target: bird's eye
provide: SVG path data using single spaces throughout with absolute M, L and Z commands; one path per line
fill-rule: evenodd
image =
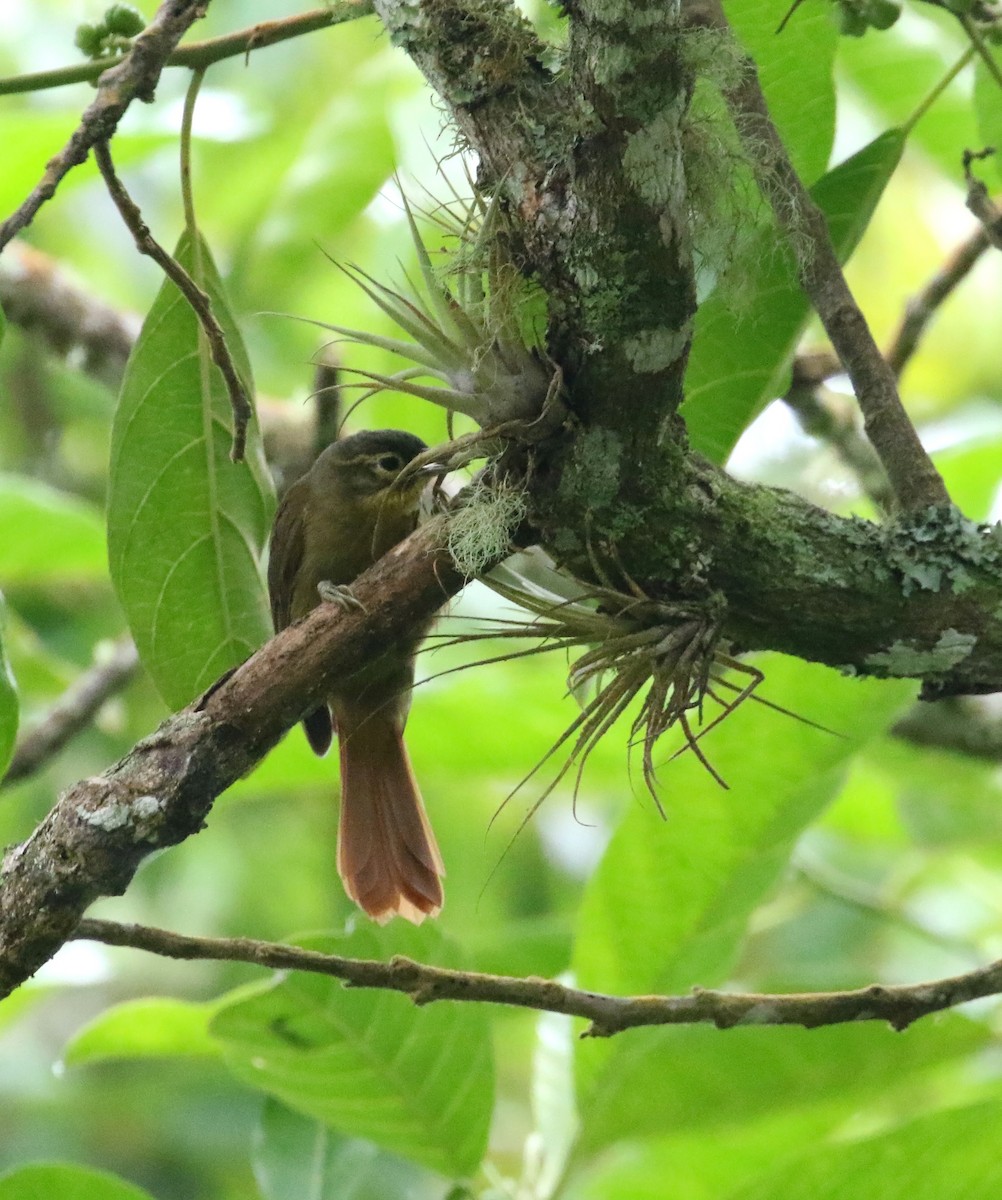
M 376 461 L 376 465 L 380 470 L 388 473 L 393 472 L 398 472 L 403 465 L 398 455 L 392 454 L 383 454 Z

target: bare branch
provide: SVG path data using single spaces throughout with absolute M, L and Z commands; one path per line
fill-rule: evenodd
M 973 174 L 972 162 L 990 157 L 996 151 L 990 147 L 979 152 L 965 151 L 963 157 L 963 165 L 968 191 L 966 199 L 967 207 L 981 223 L 989 242 L 997 248 L 1002 250 L 1002 213 L 991 199 L 986 185 Z
M 159 929 L 91 919 L 83 920 L 71 936 L 119 946 L 128 946 L 176 959 L 238 961 L 284 970 L 297 970 L 333 976 L 353 987 L 403 992 L 419 1005 L 445 1000 L 496 1004 L 578 1016 L 591 1022 L 583 1036 L 607 1037 L 631 1028 L 710 1023 L 723 1030 L 743 1025 L 794 1025 L 810 1028 L 860 1021 L 884 1021 L 900 1032 L 920 1018 L 977 999 L 1002 993 L 1002 961 L 956 976 L 918 984 L 891 986 L 879 984 L 844 992 L 789 994 L 731 993 L 694 987 L 691 995 L 622 997 L 580 990 L 544 979 L 494 975 L 435 967 L 397 956 L 387 963 L 328 955 L 290 945 L 246 939 L 219 939 L 190 937 Z
M 132 235 L 138 250 L 155 261 L 183 295 L 197 318 L 207 341 L 212 360 L 220 371 L 229 396 L 233 417 L 233 435 L 231 458 L 236 462 L 244 457 L 247 429 L 254 410 L 229 350 L 224 333 L 212 310 L 210 298 L 195 282 L 181 264 L 154 239 L 139 210 L 116 175 L 108 142 L 102 141 L 94 145 L 95 158 L 110 195 Z
M 72 738 L 86 727 L 105 702 L 130 683 L 139 670 L 138 652 L 131 638 L 125 637 L 115 643 L 109 655 L 100 655 L 94 665 L 70 685 L 44 717 L 21 737 L 6 773 L 0 782 L 0 789 L 25 779 L 46 765 Z
M 904 317 L 886 352 L 886 360 L 896 375 L 900 375 L 914 353 L 926 328 L 940 306 L 967 275 L 991 243 L 988 231 L 982 227 L 959 246 L 921 292 L 909 301 Z
M 950 502 L 941 477 L 925 451 L 899 397 L 893 372 L 885 361 L 846 282 L 823 216 L 795 171 L 771 119 L 753 61 L 745 57 L 742 81 L 725 93 L 739 133 L 753 160 L 764 167 L 759 179 L 782 227 L 806 231 L 810 239 L 812 253 L 799 259 L 800 284 L 811 301 L 851 379 L 864 419 L 865 429 L 884 466 L 899 504 L 907 512 Z M 729 28 L 719 0 L 707 0 L 693 8 L 690 18 L 722 30 Z
M 0 997 L 9 993 L 43 964 L 73 932 L 87 906 L 101 895 L 121 894 L 145 856 L 199 832 L 216 796 L 249 771 L 293 724 L 330 692 L 333 678 L 348 676 L 420 627 L 463 584 L 444 546 L 444 521 L 438 518 L 420 529 L 357 580 L 352 589 L 363 608 L 346 613 L 336 605 L 322 604 L 301 622 L 278 635 L 200 700 L 167 720 L 111 768 L 68 789 L 29 839 L 6 852 L 0 872 Z
M 83 163 L 96 142 L 109 139 L 134 99 L 151 102 L 164 64 L 188 28 L 205 14 L 210 0 L 164 0 L 150 24 L 137 36 L 129 53 L 120 63 L 106 70 L 99 78 L 97 94 L 82 116 L 81 122 L 62 151 L 50 160 L 41 180 L 18 209 L 0 225 L 0 252 L 16 234 L 29 225 L 43 204 L 54 195 L 61 181 L 72 168 Z

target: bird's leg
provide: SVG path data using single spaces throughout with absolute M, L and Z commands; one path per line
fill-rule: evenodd
M 318 583 L 317 588 L 321 601 L 334 604 L 344 611 L 360 611 L 367 616 L 367 610 L 360 600 L 356 597 L 348 585 L 338 585 L 328 580 L 323 580 Z

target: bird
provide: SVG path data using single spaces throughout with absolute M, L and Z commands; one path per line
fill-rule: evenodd
M 414 776 L 403 737 L 413 683 L 416 650 L 428 627 L 422 625 L 404 645 L 394 644 L 336 686 L 324 705 L 308 713 L 302 722 L 310 747 L 324 756 L 337 732 L 341 772 L 341 805 L 337 839 L 337 865 L 347 895 L 380 924 L 398 915 L 416 924 L 439 913 L 443 903 L 443 861 Z M 308 472 L 290 486 L 278 508 L 271 533 L 268 578 L 273 623 L 276 633 L 304 617 L 324 599 L 350 607 L 358 606 L 349 584 L 416 527 L 421 495 L 431 474 L 443 472 L 439 464 L 404 470 L 427 446 L 420 438 L 401 430 L 367 430 L 336 440 L 319 455 Z

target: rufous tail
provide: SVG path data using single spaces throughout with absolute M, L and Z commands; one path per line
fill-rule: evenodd
M 399 718 L 391 712 L 359 713 L 339 707 L 336 714 L 341 766 L 341 806 L 337 846 L 337 864 L 346 892 L 370 917 L 383 924 L 397 914 L 416 924 L 439 913 L 443 903 L 442 877 L 446 872 L 409 762 Z

